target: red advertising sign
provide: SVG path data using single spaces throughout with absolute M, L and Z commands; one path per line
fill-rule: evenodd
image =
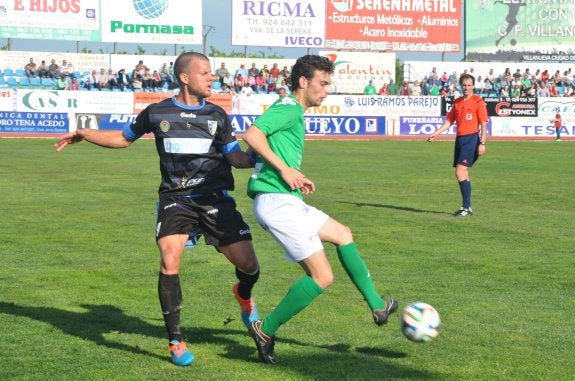
M 326 49 L 366 50 L 385 51 L 460 52 L 462 19 L 462 1 L 452 0 L 328 0 L 326 4 Z

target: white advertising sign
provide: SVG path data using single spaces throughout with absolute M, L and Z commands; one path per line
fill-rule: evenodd
M 104 91 L 65 91 L 26 90 L 18 89 L 16 95 L 16 110 L 22 112 L 48 112 L 52 113 L 56 112 L 81 113 L 105 113 L 128 114 L 133 112 L 133 94 L 127 93 Z
M 261 1 L 241 0 L 232 0 L 232 45 L 291 47 L 323 48 L 325 43 L 325 1 L 279 1 L 265 0 Z
M 0 38 L 7 38 L 32 39 L 40 40 L 44 39 L 70 41 L 100 41 L 100 0 L 70 0 L 48 1 L 4 1 L 0 2 Z M 115 8 L 116 2 L 111 10 Z
M 327 57 L 334 63 L 335 67 L 334 75 L 332 77 L 333 87 L 338 94 L 362 94 L 365 87 L 371 79 L 377 90 L 384 84 L 395 78 L 395 54 L 391 53 L 357 52 L 327 51 L 320 51 L 319 54 Z
M 156 43 L 177 44 L 202 44 L 202 0 L 115 0 L 111 6 L 103 8 L 102 17 L 102 42 Z
M 320 106 L 312 107 L 306 110 L 306 115 L 334 115 L 361 116 L 365 115 L 395 117 L 406 115 L 437 116 L 440 115 L 441 101 L 439 97 L 422 96 L 416 97 L 385 96 L 337 95 L 329 95 Z M 246 115 L 261 114 L 277 99 L 277 95 L 268 95 L 237 96 L 237 113 Z
M 0 90 L 0 111 L 14 111 L 14 106 L 15 90 L 7 88 L 3 88 L 1 89 Z

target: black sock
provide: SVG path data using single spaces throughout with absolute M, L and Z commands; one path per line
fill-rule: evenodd
M 251 298 L 251 292 L 254 285 L 257 281 L 259 277 L 260 272 L 258 267 L 255 273 L 251 274 L 245 273 L 236 267 L 236 276 L 239 281 L 238 289 L 238 293 L 243 299 L 247 299 Z
M 170 341 L 175 340 L 182 341 L 182 334 L 180 328 L 180 313 L 182 301 L 182 295 L 180 282 L 178 274 L 168 275 L 160 273 L 158 283 L 158 292 L 163 316 Z

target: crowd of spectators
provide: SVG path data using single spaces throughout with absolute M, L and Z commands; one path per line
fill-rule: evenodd
M 537 70 L 532 73 L 529 68 L 523 70 L 519 69 L 512 73 L 509 67 L 497 74 L 493 68 L 486 73 L 478 73 L 472 68 L 466 69 L 461 73 L 438 72 L 435 66 L 431 71 L 420 80 L 405 80 L 397 85 L 392 79 L 377 88 L 372 78 L 362 91 L 367 95 L 434 96 L 458 97 L 463 94 L 457 80 L 461 74 L 470 74 L 475 76 L 475 93 L 485 97 L 516 97 L 523 96 L 552 97 L 556 96 L 575 97 L 575 74 L 569 69 L 562 72 L 558 69 L 552 74 L 547 70 Z M 131 70 L 121 69 L 117 71 L 103 68 L 82 73 L 76 72 L 72 63 L 64 59 L 60 65 L 53 58 L 48 66 L 43 59 L 39 66 L 31 57 L 24 67 L 26 77 L 48 78 L 53 81 L 53 87 L 60 90 L 96 89 L 101 90 L 161 91 L 178 88 L 173 69 L 173 62 L 163 64 L 160 68 L 152 70 L 141 59 Z M 286 65 L 281 70 L 276 62 L 271 65 L 265 64 L 260 68 L 253 62 L 248 70 L 244 63 L 235 69 L 228 69 L 225 62 L 221 62 L 213 74 L 213 92 L 248 95 L 255 94 L 275 94 L 282 88 L 287 94 L 291 93 L 290 70 Z
M 173 62 L 165 63 L 156 70 L 149 69 L 141 59 L 129 73 L 123 68 L 116 72 L 110 68 L 95 69 L 81 73 L 75 70 L 73 64 L 65 59 L 59 65 L 54 58 L 48 66 L 44 60 L 38 66 L 31 57 L 24 67 L 23 71 L 28 79 L 37 78 L 47 78 L 53 89 L 62 90 L 91 90 L 146 91 L 150 92 L 172 90 L 178 87 L 173 73 Z
M 230 72 L 223 61 L 213 74 L 214 92 L 248 95 L 255 94 L 277 94 L 280 89 L 287 94 L 291 94 L 291 84 L 289 79 L 291 75 L 290 69 L 286 66 L 280 69 L 277 63 L 273 63 L 270 69 L 266 63 L 262 68 L 258 68 L 256 63 L 252 63 L 250 69 L 246 69 L 245 64 L 240 64 L 240 67 Z
M 507 67 L 503 73 L 495 73 L 494 69 L 490 69 L 487 73 L 476 73 L 474 69 L 466 69 L 460 74 L 454 72 L 450 75 L 446 72 L 439 74 L 435 67 L 420 81 L 416 80 L 412 81 L 405 80 L 400 85 L 396 85 L 393 80 L 383 84 L 376 93 L 380 95 L 425 96 L 441 96 L 458 97 L 463 95 L 457 79 L 463 74 L 471 74 L 476 78 L 474 92 L 484 97 L 575 97 L 575 74 L 569 69 L 562 72 L 558 69 L 552 74 L 547 70 L 536 70 L 533 74 L 528 67 L 524 70 L 518 69 L 513 73 Z M 369 85 L 364 88 L 364 94 L 368 95 L 372 93 Z

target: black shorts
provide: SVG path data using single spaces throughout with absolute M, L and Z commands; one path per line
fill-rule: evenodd
M 454 153 L 454 158 L 453 167 L 456 167 L 456 165 L 463 165 L 468 167 L 472 167 L 475 162 L 478 158 L 478 146 L 480 141 L 478 134 L 468 134 L 470 135 L 458 136 L 456 137 Z
M 216 246 L 224 246 L 238 242 L 252 239 L 249 227 L 236 207 L 235 199 L 224 192 L 217 192 L 209 195 L 200 195 L 184 196 L 168 194 L 161 194 L 158 206 L 158 212 L 156 230 L 156 240 L 168 235 L 181 234 L 192 234 L 200 233 L 204 235 L 206 244 Z

